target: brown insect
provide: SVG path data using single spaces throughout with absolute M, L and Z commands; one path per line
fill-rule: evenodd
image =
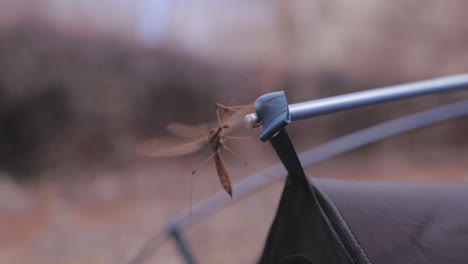
M 192 172 L 193 175 L 204 165 L 213 158 L 215 162 L 218 177 L 221 185 L 228 194 L 232 197 L 233 193 L 230 175 L 222 158 L 221 154 L 221 150 L 225 149 L 232 153 L 235 157 L 240 158 L 233 150 L 226 146 L 226 139 L 245 139 L 241 137 L 228 136 L 228 131 L 238 125 L 242 119 L 242 113 L 238 109 L 245 106 L 226 107 L 220 104 L 216 104 L 217 127 L 210 130 L 206 130 L 206 125 L 191 126 L 178 123 L 171 123 L 165 128 L 177 138 L 158 138 L 144 142 L 136 146 L 136 151 L 144 156 L 155 157 L 166 157 L 186 155 L 197 151 L 203 147 L 208 142 L 213 152 L 213 153 Z M 224 109 L 222 117 L 220 116 L 219 107 Z M 237 112 L 231 115 L 228 114 L 229 110 Z

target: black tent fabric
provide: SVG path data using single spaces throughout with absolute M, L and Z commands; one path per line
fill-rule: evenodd
M 289 138 L 284 128 L 274 137 L 269 140 L 288 171 L 288 175 L 277 213 L 270 230 L 263 253 L 259 263 L 264 264 L 271 263 L 291 264 L 295 263 L 314 264 L 365 264 L 370 263 L 365 253 L 344 221 L 337 211 L 330 207 L 323 204 L 315 189 L 311 188 Z
M 394 183 L 317 179 L 313 179 L 306 177 L 289 138 L 284 128 L 278 135 L 269 140 L 288 171 L 288 175 L 278 209 L 270 229 L 259 264 L 274 263 L 288 264 L 297 263 L 311 264 L 337 263 L 342 264 L 357 263 L 375 264 L 432 263 L 468 263 L 468 184 L 404 183 Z
M 451 263 L 455 264 L 468 263 L 468 183 L 405 183 L 375 182 L 320 179 L 312 179 L 311 184 L 319 186 L 320 197 L 330 197 L 328 203 L 335 205 L 346 221 L 367 254 L 372 263 L 378 264 L 429 263 L 434 264 Z

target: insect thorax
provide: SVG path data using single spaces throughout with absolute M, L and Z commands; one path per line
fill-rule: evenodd
M 208 139 L 210 143 L 211 147 L 213 151 L 216 151 L 222 148 L 224 144 L 227 130 L 227 128 L 229 128 L 226 124 L 225 126 L 216 128 L 216 129 L 211 130 L 208 136 Z

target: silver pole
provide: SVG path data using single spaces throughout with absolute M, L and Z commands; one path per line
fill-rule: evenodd
M 439 92 L 449 91 L 465 87 L 468 88 L 468 74 L 463 74 L 445 77 L 391 86 L 358 92 L 341 95 L 298 103 L 289 105 L 289 110 L 292 121 L 300 120 L 308 118 L 331 113 L 359 107 L 400 99 L 421 95 Z M 261 120 L 254 114 L 250 114 L 245 117 L 246 126 L 250 128 L 255 127 L 261 124 Z

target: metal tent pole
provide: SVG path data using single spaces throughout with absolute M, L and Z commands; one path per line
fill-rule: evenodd
M 169 234 L 171 235 L 175 242 L 178 250 L 185 262 L 185 263 L 190 264 L 195 264 L 196 262 L 194 257 L 183 234 L 183 230 L 180 226 L 176 225 L 172 225 L 169 229 Z
M 289 112 L 291 121 L 301 120 L 312 117 L 369 105 L 396 100 L 416 96 L 433 93 L 449 91 L 461 88 L 468 88 L 468 74 L 461 74 L 452 76 L 438 78 L 397 85 L 352 93 L 314 100 L 293 104 L 289 104 Z M 246 125 L 250 128 L 259 126 L 261 121 L 257 114 L 250 114 L 246 116 Z

